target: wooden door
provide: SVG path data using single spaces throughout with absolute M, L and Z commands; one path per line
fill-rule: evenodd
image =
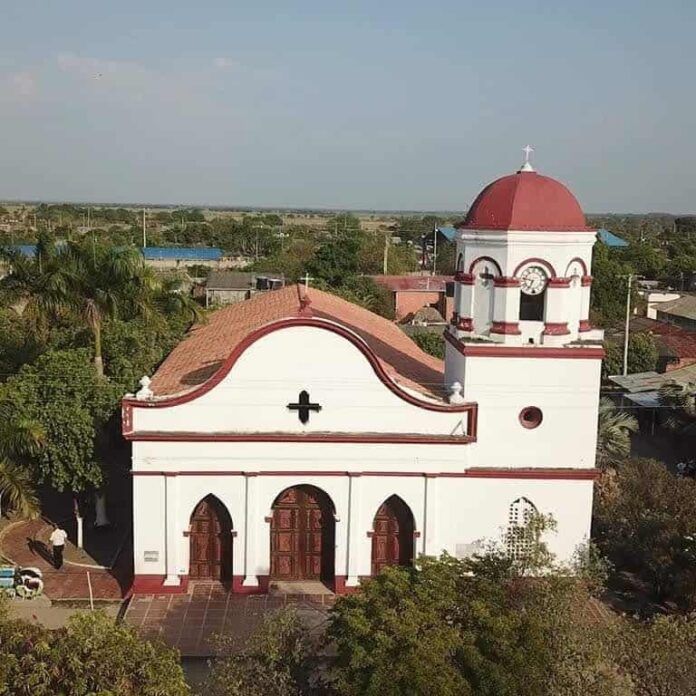
M 377 575 L 386 565 L 411 565 L 413 560 L 413 544 L 414 530 L 412 514 L 406 504 L 398 498 L 393 496 L 383 503 L 374 518 L 372 543 L 372 574 Z
M 224 580 L 231 577 L 231 548 L 232 544 L 231 525 L 228 515 L 220 502 L 212 496 L 208 496 L 198 504 L 191 518 L 190 531 L 190 566 L 189 575 L 190 579 L 211 580 Z
M 333 580 L 333 539 L 334 521 L 330 503 L 320 491 L 309 486 L 300 486 L 289 489 L 282 493 L 274 505 L 271 526 L 271 578 L 279 580 Z

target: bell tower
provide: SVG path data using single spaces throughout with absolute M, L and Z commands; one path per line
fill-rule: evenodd
M 474 201 L 464 221 L 457 225 L 457 262 L 455 278 L 454 310 L 447 333 L 445 380 L 448 387 L 457 382 L 463 387 L 464 398 L 479 401 L 481 437 L 504 421 L 510 428 L 510 444 L 520 448 L 530 443 L 526 430 L 546 431 L 541 447 L 551 448 L 548 455 L 561 457 L 561 442 L 554 455 L 552 443 L 559 434 L 566 434 L 580 459 L 593 466 L 603 332 L 590 326 L 591 257 L 597 231 L 588 227 L 578 201 L 564 184 L 536 172 L 530 161 L 531 147 L 526 147 L 523 165 L 514 173 L 498 179 L 484 188 Z

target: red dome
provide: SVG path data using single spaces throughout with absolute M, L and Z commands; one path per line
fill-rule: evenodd
M 473 203 L 464 221 L 459 227 L 471 229 L 562 231 L 587 231 L 586 221 L 580 205 L 568 188 L 554 179 L 540 175 L 533 171 L 520 171 L 514 174 L 503 177 L 493 182 L 484 188 Z

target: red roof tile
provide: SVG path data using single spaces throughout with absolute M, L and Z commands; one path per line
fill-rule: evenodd
M 207 322 L 193 327 L 181 343 L 175 347 L 153 376 L 151 386 L 156 396 L 171 395 L 187 391 L 204 382 L 213 375 L 236 346 L 252 332 L 272 322 L 297 315 L 299 306 L 297 285 L 292 285 L 279 290 L 259 294 L 245 301 L 227 306 L 210 314 Z M 444 362 L 425 353 L 397 326 L 387 319 L 329 293 L 310 288 L 308 292 L 313 317 L 338 323 L 358 334 L 368 345 L 394 380 L 402 385 L 433 395 L 441 394 L 443 386 Z

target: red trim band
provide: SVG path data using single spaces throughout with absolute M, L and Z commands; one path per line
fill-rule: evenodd
M 473 285 L 475 281 L 474 275 L 470 273 L 466 273 L 462 271 L 457 271 L 459 272 L 455 273 L 454 280 L 464 285 Z
M 585 287 L 591 286 L 593 281 L 593 277 L 589 275 L 586 275 L 581 277 L 581 284 L 584 288 Z
M 584 319 L 579 321 L 579 325 L 578 330 L 580 332 L 587 332 L 593 330 L 591 323 L 588 319 Z
M 445 340 L 455 347 L 462 355 L 469 357 L 497 357 L 530 358 L 591 359 L 603 359 L 604 351 L 602 347 L 593 348 L 582 346 L 552 347 L 532 346 L 504 346 L 497 344 L 464 343 L 453 336 L 448 332 L 444 332 Z
M 361 434 L 341 433 L 221 433 L 147 431 L 132 431 L 123 434 L 124 438 L 131 441 L 170 442 L 246 442 L 261 443 L 265 442 L 322 443 L 359 443 L 382 444 L 468 444 L 477 440 L 472 434 L 460 436 L 450 435 L 436 435 L 401 433 L 365 433 Z
M 474 331 L 473 322 L 473 318 L 467 317 L 459 317 L 456 325 L 456 329 L 461 331 L 470 332 Z
M 520 287 L 520 280 L 517 278 L 506 276 L 500 276 L 494 278 L 493 282 L 495 287 L 501 287 L 505 288 L 512 287 Z
M 544 330 L 542 335 L 559 336 L 571 334 L 570 333 L 567 322 L 546 322 Z
M 569 288 L 571 284 L 571 278 L 561 277 L 555 277 L 548 280 L 548 287 L 553 288 Z
M 519 324 L 518 322 L 513 322 L 493 321 L 491 325 L 490 333 L 504 335 L 520 335 Z

